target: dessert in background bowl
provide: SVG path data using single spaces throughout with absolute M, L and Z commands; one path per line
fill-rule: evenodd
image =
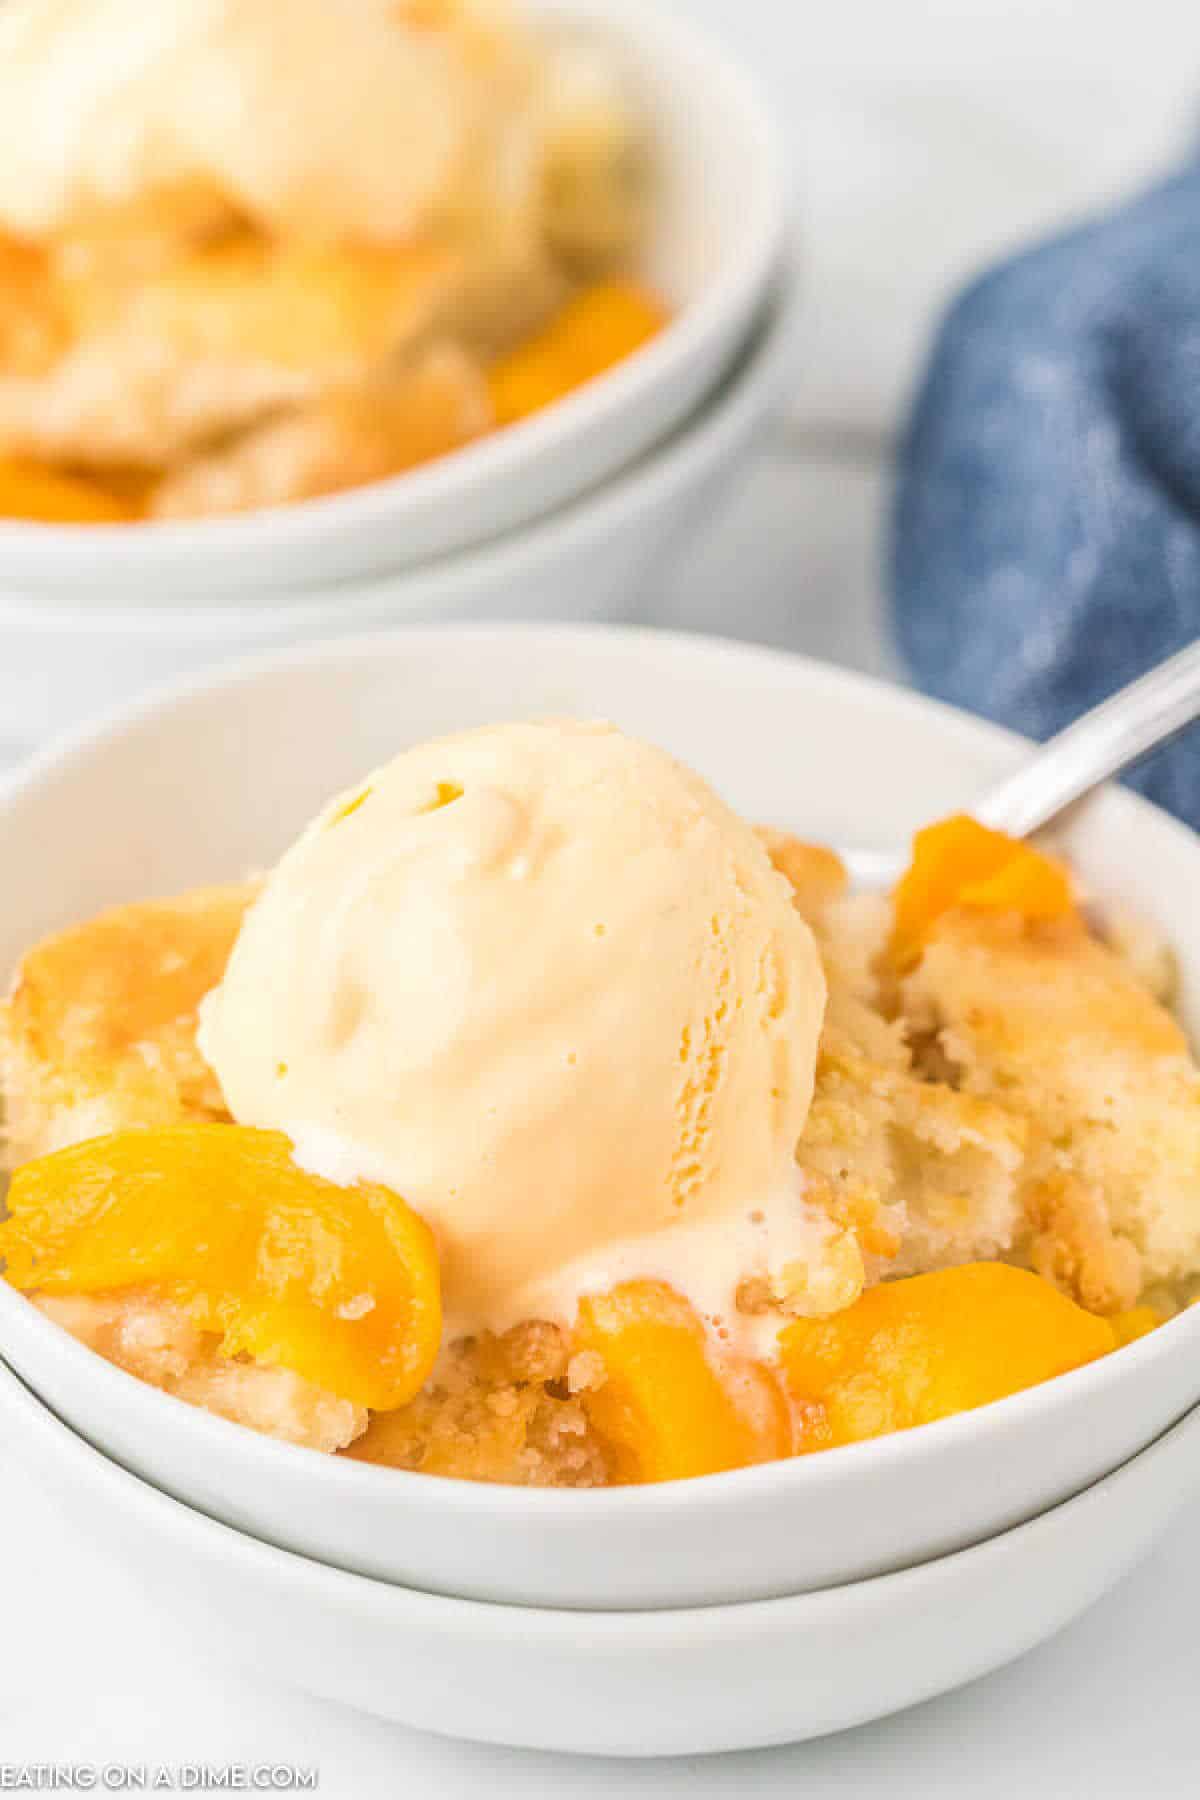
M 517 631 L 412 634 L 219 682 L 47 767 L 23 792 L 27 831 L 135 764 L 173 768 L 208 744 L 184 857 L 159 841 L 172 802 L 139 788 L 123 834 L 152 893 L 262 863 L 323 788 L 343 786 L 260 888 L 136 904 L 27 948 L 7 931 L 19 975 L 5 1018 L 11 1137 L 18 1161 L 3 1238 L 11 1288 L 0 1295 L 4 1353 L 75 1426 L 192 1503 L 325 1559 L 440 1590 L 573 1604 L 677 1604 L 817 1586 L 930 1555 L 1031 1515 L 1129 1455 L 1194 1401 L 1193 1317 L 1172 1318 L 1200 1261 L 1200 1100 L 1185 1040 L 1163 1004 L 1166 953 L 1128 955 L 1115 911 L 1140 897 L 1103 864 L 1103 823 L 1074 845 L 1096 915 L 1062 863 L 956 820 L 922 835 L 894 905 L 845 896 L 834 856 L 779 829 L 762 837 L 674 758 L 609 726 L 509 723 L 437 738 L 346 784 L 378 752 L 496 712 L 610 711 L 704 765 L 742 809 L 829 835 L 892 835 L 944 799 L 922 763 L 948 735 L 983 774 L 992 733 L 785 658 L 652 637 Z M 1146 808 L 1106 795 L 1090 816 L 1138 836 L 1164 883 L 1194 866 L 1194 841 Z M 270 780 L 230 816 L 224 743 Z M 95 903 L 130 892 L 129 854 L 99 845 Z M 1155 908 L 1189 969 L 1189 918 Z M 0 839 L 21 868 L 21 794 Z M 819 804 L 803 771 L 821 755 Z
M 630 354 L 666 325 L 667 306 L 629 274 L 654 215 L 650 135 L 618 56 L 594 36 L 539 27 L 508 0 L 363 0 L 339 10 L 308 0 L 290 9 L 286 46 L 270 0 L 215 5 L 185 0 L 154 14 L 120 0 L 14 0 L 1 21 L 0 295 L 0 516 L 66 524 L 198 518 L 302 501 L 401 473 L 532 415 Z
M 305 0 L 280 51 L 270 5 L 180 6 L 152 17 L 120 0 L 80 0 L 69 10 L 21 0 L 0 20 L 3 271 L 0 360 L 0 513 L 76 523 L 0 527 L 0 580 L 67 586 L 97 554 L 109 583 L 218 588 L 235 557 L 242 582 L 271 589 L 418 561 L 511 528 L 604 478 L 670 432 L 715 385 L 746 336 L 780 258 L 782 207 L 769 134 L 751 97 L 695 33 L 634 11 L 551 5 L 527 15 L 502 0 L 358 1 L 339 15 Z

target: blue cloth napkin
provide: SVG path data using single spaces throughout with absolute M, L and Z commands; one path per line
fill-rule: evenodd
M 1200 635 L 1200 159 L 1115 212 L 1000 264 L 975 281 L 953 304 L 940 329 L 902 442 L 889 557 L 894 632 L 914 677 L 925 690 L 1040 738 L 1049 735 L 1134 676 Z M 1200 731 L 1194 729 L 1135 771 L 1131 784 L 1200 828 Z

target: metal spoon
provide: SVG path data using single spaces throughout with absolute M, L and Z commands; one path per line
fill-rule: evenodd
M 1021 768 L 982 796 L 970 810 L 979 822 L 1021 838 L 1033 834 L 1109 777 L 1119 773 L 1200 717 L 1200 640 L 1166 660 L 1089 711 L 1038 749 Z M 892 886 L 910 860 L 907 851 L 838 848 L 855 888 L 872 891 Z

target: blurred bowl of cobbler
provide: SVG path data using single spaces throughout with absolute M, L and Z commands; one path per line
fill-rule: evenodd
M 517 0 L 363 0 L 344 12 L 305 0 L 281 49 L 272 6 L 178 4 L 148 13 L 125 0 L 15 0 L 0 20 L 0 596 L 53 610 L 56 604 L 212 605 L 409 571 L 531 525 L 652 453 L 706 403 L 750 339 L 780 266 L 785 212 L 771 126 L 751 88 L 693 28 L 635 7 L 563 0 L 526 7 Z
M 51 591 L 0 590 L 0 763 L 8 746 L 19 750 L 103 707 L 128 699 L 153 682 L 253 651 L 309 639 L 421 620 L 608 618 L 630 616 L 657 570 L 750 451 L 780 399 L 795 336 L 791 286 L 785 277 L 734 366 L 699 411 L 663 443 L 606 482 L 520 529 L 411 569 L 282 593 L 212 589 L 195 594 L 164 583 L 157 597 L 98 585 L 103 556 L 97 557 L 97 585 Z

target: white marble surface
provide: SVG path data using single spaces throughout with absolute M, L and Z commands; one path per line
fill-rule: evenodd
M 783 426 L 753 465 L 732 484 L 714 515 L 665 571 L 649 616 L 663 626 L 742 637 L 828 659 L 878 675 L 897 679 L 903 673 L 889 645 L 880 578 L 881 534 L 890 485 L 886 460 L 852 439 L 835 452 L 825 434 Z
M 801 417 L 840 429 L 889 427 L 906 393 L 932 318 L 952 288 L 983 261 L 1111 200 L 1165 164 L 1200 127 L 1200 11 L 1185 0 L 1018 0 L 843 0 L 819 8 L 785 0 L 664 0 L 676 10 L 701 18 L 756 68 L 775 101 L 791 149 L 810 280 L 809 338 L 796 405 Z
M 662 622 L 759 638 L 885 673 L 895 672 L 881 622 L 877 560 L 887 481 L 886 447 L 933 313 L 952 284 L 980 258 L 1135 183 L 1184 138 L 1200 63 L 1200 14 L 1181 0 L 1091 0 L 840 0 L 836 8 L 802 9 L 774 0 L 679 0 L 737 42 L 775 92 L 795 150 L 808 247 L 810 329 L 789 423 L 663 578 L 654 616 Z M 1005 1672 L 885 1723 L 815 1745 L 701 1762 L 621 1765 L 503 1752 L 423 1738 L 253 1681 L 189 1641 L 187 1619 L 162 1622 L 125 1579 L 64 1528 L 17 1471 L 0 1462 L 4 1634 L 0 1640 L 0 1767 L 25 1763 L 289 1762 L 320 1767 L 320 1794 L 339 1800 L 458 1795 L 667 1796 L 891 1796 L 1122 1800 L 1152 1792 L 1170 1799 L 1195 1792 L 1196 1617 L 1200 1616 L 1200 1504 L 1185 1515 L 1151 1561 L 1073 1629 Z

